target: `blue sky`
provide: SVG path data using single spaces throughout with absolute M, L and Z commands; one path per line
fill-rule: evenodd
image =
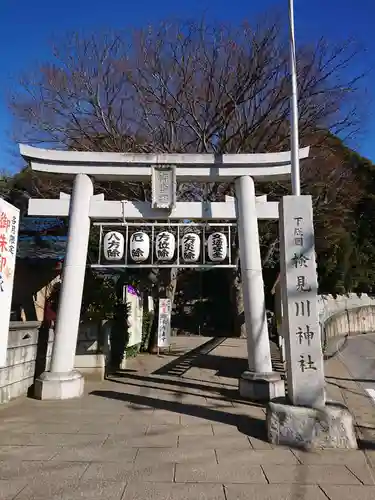
M 16 84 L 19 74 L 36 64 L 47 60 L 50 56 L 50 41 L 55 37 L 74 30 L 116 29 L 130 27 L 139 27 L 167 19 L 189 19 L 204 16 L 208 20 L 236 23 L 244 19 L 250 20 L 270 8 L 287 10 L 287 0 L 190 0 L 181 1 L 171 0 L 110 0 L 106 2 L 95 0 L 65 0 L 58 2 L 47 0 L 0 0 L 0 59 L 1 63 L 0 80 L 0 171 L 18 169 L 21 160 L 11 151 L 15 149 L 9 137 L 11 123 L 5 97 L 7 90 Z M 368 0 L 295 0 L 296 28 L 297 41 L 317 39 L 322 36 L 333 42 L 353 37 L 364 45 L 368 50 L 368 64 L 371 65 L 375 59 L 375 37 L 373 33 L 373 25 L 375 17 L 375 2 Z M 375 92 L 372 88 L 373 75 L 370 80 L 367 107 L 369 117 L 351 144 L 362 154 L 375 161 Z

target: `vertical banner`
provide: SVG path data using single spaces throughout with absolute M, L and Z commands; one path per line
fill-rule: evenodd
M 288 388 L 289 397 L 294 405 L 319 408 L 325 404 L 325 386 L 322 349 L 317 306 L 317 297 L 318 287 L 315 254 L 312 201 L 311 196 L 285 196 L 280 203 L 280 283 L 282 291 L 282 328 L 286 352 Z
M 159 307 L 158 330 L 158 338 L 157 347 L 162 348 L 169 347 L 171 338 L 171 299 L 163 298 L 159 300 Z
M 0 367 L 6 366 L 6 360 L 8 341 L 9 327 L 14 278 L 17 246 L 19 221 L 19 210 L 15 207 L 4 200 L 0 198 L 0 309 L 1 313 L 0 320 Z
M 129 347 L 140 344 L 142 340 L 143 312 L 143 301 L 141 296 L 135 288 L 129 285 L 125 287 L 125 302 L 129 308 L 128 323 L 128 340 L 127 347 Z

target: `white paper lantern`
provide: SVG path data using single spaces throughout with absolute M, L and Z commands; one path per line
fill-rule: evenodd
M 122 259 L 124 255 L 124 237 L 122 233 L 114 231 L 109 231 L 111 232 L 106 233 L 103 240 L 104 256 L 106 260 L 111 261 L 118 261 Z
M 216 232 L 211 234 L 208 238 L 207 242 L 208 254 L 209 259 L 213 262 L 221 262 L 226 259 L 228 250 L 227 245 L 227 239 L 225 234 L 218 232 Z
M 158 233 L 156 238 L 155 245 L 155 252 L 157 260 L 168 261 L 172 261 L 175 251 L 176 244 L 174 235 L 172 233 L 165 231 Z
M 188 233 L 183 236 L 181 243 L 181 250 L 182 258 L 185 262 L 190 263 L 194 263 L 199 260 L 200 252 L 200 239 L 198 235 L 194 233 Z
M 143 262 L 147 260 L 149 256 L 150 250 L 150 238 L 146 233 L 142 232 L 136 232 L 131 235 L 130 239 L 129 248 L 130 256 L 134 262 Z

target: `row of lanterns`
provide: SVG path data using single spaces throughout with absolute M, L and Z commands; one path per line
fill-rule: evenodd
M 118 261 L 124 258 L 125 239 L 122 233 L 116 231 L 112 231 L 105 234 L 104 239 L 104 256 L 107 261 Z M 176 240 L 174 235 L 166 230 L 157 234 L 155 241 L 155 260 L 167 262 L 173 260 L 176 248 Z M 150 237 L 145 233 L 140 231 L 132 234 L 129 243 L 129 254 L 132 260 L 140 263 L 146 261 L 150 255 Z M 209 235 L 207 242 L 207 250 L 209 259 L 213 262 L 221 262 L 226 259 L 228 251 L 228 245 L 226 235 L 220 232 L 216 232 Z M 181 256 L 184 262 L 189 263 L 194 263 L 198 261 L 200 257 L 201 246 L 199 234 L 194 233 L 186 233 L 181 240 Z

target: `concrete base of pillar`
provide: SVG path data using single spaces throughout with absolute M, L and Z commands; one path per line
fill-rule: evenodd
M 335 402 L 327 402 L 325 406 L 321 409 L 316 409 L 291 405 L 282 403 L 270 402 L 267 409 L 267 429 L 269 441 L 274 444 L 309 450 L 330 448 L 341 449 L 357 449 L 357 442 L 355 434 L 352 416 L 346 406 Z
M 77 371 L 73 371 L 68 373 L 60 373 L 44 372 L 40 377 L 35 380 L 34 387 L 34 398 L 41 400 L 60 400 L 78 398 L 83 395 L 84 387 L 84 379 L 81 373 Z
M 240 396 L 246 399 L 257 401 L 271 401 L 276 398 L 281 398 L 285 396 L 285 385 L 279 374 L 275 372 L 267 373 L 261 373 L 248 371 L 244 371 L 239 380 L 239 388 Z

